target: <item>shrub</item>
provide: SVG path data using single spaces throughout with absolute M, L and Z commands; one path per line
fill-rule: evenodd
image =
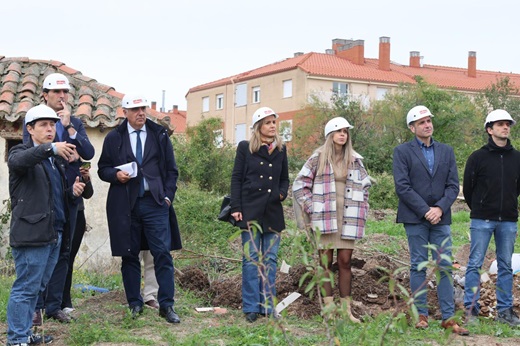
M 369 197 L 370 209 L 374 210 L 377 209 L 397 209 L 398 199 L 395 190 L 394 180 L 392 175 L 388 173 L 381 173 L 379 174 L 371 175 L 374 181 L 372 186 L 369 191 L 370 195 Z

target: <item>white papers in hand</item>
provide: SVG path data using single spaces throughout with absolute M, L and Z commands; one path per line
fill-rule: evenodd
M 138 172 L 138 166 L 136 162 L 131 162 L 129 163 L 115 167 L 115 168 L 128 173 L 132 179 L 133 178 L 136 177 Z

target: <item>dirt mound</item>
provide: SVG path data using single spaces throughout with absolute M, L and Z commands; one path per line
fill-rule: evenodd
M 402 309 L 404 305 L 397 296 L 395 301 L 388 288 L 388 281 L 383 278 L 398 268 L 398 264 L 393 262 L 390 257 L 381 254 L 374 257 L 366 258 L 354 257 L 352 262 L 353 270 L 352 291 L 354 300 L 362 303 L 354 305 L 354 312 L 360 315 L 374 316 L 384 310 L 390 309 L 396 306 L 396 301 Z M 197 295 L 209 298 L 213 306 L 223 306 L 237 309 L 241 309 L 241 275 L 235 275 L 211 281 L 200 268 L 191 267 L 180 269 L 185 274 L 178 278 L 179 285 L 184 289 L 188 289 Z M 315 289 L 311 293 L 304 293 L 310 278 L 300 286 L 300 280 L 307 271 L 306 267 L 302 265 L 292 267 L 288 274 L 278 272 L 276 281 L 277 297 L 279 302 L 293 292 L 298 292 L 303 295 L 287 308 L 289 313 L 303 319 L 309 319 L 320 313 L 321 309 Z M 409 280 L 405 271 L 397 279 L 404 287 L 409 286 Z M 339 294 L 336 287 L 333 294 L 339 302 Z M 335 282 L 338 282 L 338 275 L 335 271 Z
M 389 290 L 389 276 L 393 279 L 395 283 L 401 285 L 410 295 L 409 258 L 406 240 L 401 240 L 399 256 L 390 256 L 373 250 L 373 243 L 383 244 L 391 242 L 395 242 L 395 238 L 382 234 L 373 234 L 362 241 L 354 253 L 352 261 L 352 295 L 355 302 L 353 309 L 355 315 L 374 317 L 382 312 L 396 309 L 400 312 L 407 310 L 406 299 L 402 297 L 402 292 L 396 287 L 393 293 Z M 175 277 L 180 286 L 208 299 L 213 306 L 222 306 L 241 310 L 241 285 L 242 279 L 240 274 L 228 275 L 219 275 L 218 279 L 211 280 L 203 269 L 192 267 L 180 269 L 185 275 Z M 310 278 L 300 285 L 300 280 L 307 271 L 306 266 L 300 265 L 291 268 L 288 274 L 278 272 L 276 281 L 277 297 L 279 302 L 293 292 L 298 292 L 303 295 L 287 308 L 288 314 L 297 316 L 303 319 L 309 319 L 320 314 L 321 309 L 317 296 L 317 291 L 313 290 L 309 293 L 304 293 Z M 495 289 L 496 275 L 490 275 L 491 280 L 483 285 L 482 292 L 482 298 L 479 302 L 482 307 L 482 315 L 490 316 L 496 313 L 495 309 L 496 303 Z M 441 318 L 436 290 L 437 286 L 436 278 L 428 269 L 427 278 L 429 315 L 436 320 Z M 453 276 L 463 278 L 469 254 L 469 244 L 460 248 L 458 252 L 454 254 L 455 263 L 460 264 L 460 269 L 454 269 Z M 455 281 L 455 298 L 457 309 L 463 309 L 463 287 Z M 514 297 L 520 296 L 520 277 L 515 277 L 514 289 Z M 485 263 L 483 268 L 488 269 L 490 264 L 494 257 L 493 253 L 488 252 Z M 339 294 L 337 286 L 334 290 L 335 301 L 339 302 Z M 520 301 L 517 297 L 513 303 L 516 308 L 520 308 Z M 338 275 L 335 270 L 335 283 L 338 283 Z

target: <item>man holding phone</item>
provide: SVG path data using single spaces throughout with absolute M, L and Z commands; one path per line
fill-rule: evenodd
M 81 120 L 71 115 L 68 104 L 70 84 L 66 76 L 59 73 L 51 73 L 44 80 L 42 89 L 42 97 L 45 104 L 56 112 L 60 120 L 56 124 L 56 134 L 54 142 L 65 142 L 75 145 L 75 153 L 68 158 L 69 163 L 66 173 L 68 186 L 72 185 L 77 177 L 81 177 L 80 170 L 80 157 L 88 161 L 94 157 L 95 150 L 89 140 Z M 41 295 L 37 305 L 33 320 L 33 325 L 41 325 L 42 321 L 41 311 L 45 308 L 46 316 L 65 323 L 70 322 L 71 318 L 62 311 L 62 302 L 64 287 L 69 265 L 71 242 L 75 231 L 78 209 L 83 202 L 81 196 L 75 196 L 75 200 L 69 203 L 68 209 L 69 213 L 70 236 L 63 239 L 59 259 L 45 292 Z M 28 141 L 29 135 L 24 128 L 24 144 Z

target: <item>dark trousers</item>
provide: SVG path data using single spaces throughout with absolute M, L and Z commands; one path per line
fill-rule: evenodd
M 69 223 L 70 235 L 67 243 L 63 237 L 59 257 L 50 280 L 47 285 L 46 289 L 40 294 L 36 307 L 36 310 L 45 309 L 46 315 L 49 316 L 54 314 L 61 309 L 65 282 L 69 265 L 70 252 L 72 240 L 74 236 L 78 206 L 69 204 L 70 219 Z
M 155 274 L 159 287 L 157 298 L 161 308 L 164 309 L 174 304 L 174 269 L 172 257 L 170 253 L 171 243 L 171 235 L 169 223 L 169 209 L 166 203 L 162 206 L 157 204 L 151 195 L 145 195 L 145 197 L 138 198 L 131 214 L 131 247 L 129 256 L 123 256 L 121 270 L 127 300 L 130 307 L 143 305 L 143 299 L 140 292 L 141 284 L 141 265 L 139 259 L 139 254 L 141 250 L 141 239 L 145 237 L 154 260 Z
M 64 287 L 61 309 L 68 307 L 72 309 L 71 292 L 73 269 L 75 258 L 79 250 L 84 234 L 86 230 L 86 222 L 84 210 L 79 210 L 77 214 L 76 225 L 72 239 L 68 268 L 67 274 Z

